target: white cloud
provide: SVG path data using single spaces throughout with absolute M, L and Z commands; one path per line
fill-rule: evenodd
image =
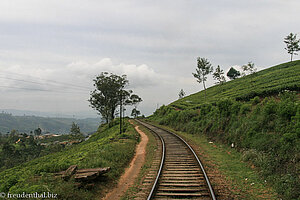
M 130 88 L 134 88 L 141 87 L 143 88 L 160 84 L 162 80 L 167 77 L 159 74 L 147 65 L 145 64 L 138 65 L 134 64 L 126 64 L 124 63 L 114 64 L 110 58 L 104 58 L 99 61 L 94 63 L 85 62 L 83 61 L 79 61 L 73 62 L 67 66 L 67 70 L 75 75 L 85 76 L 86 78 L 90 80 L 102 72 L 106 72 L 113 73 L 118 75 L 122 75 L 126 74 L 130 84 Z
M 131 88 L 145 100 L 141 105 L 150 113 L 149 108 L 156 108 L 156 103 L 165 104 L 177 98 L 178 91 L 183 88 L 187 94 L 198 91 L 202 86 L 195 81 L 191 74 L 196 69 L 196 60 L 198 56 L 207 58 L 214 66 L 220 65 L 224 71 L 235 65 L 243 65 L 252 60 L 257 66 L 263 68 L 289 60 L 289 56 L 284 50 L 283 38 L 290 32 L 299 33 L 299 11 L 300 2 L 296 0 L 270 0 L 236 1 L 232 0 L 216 1 L 190 1 L 176 0 L 152 1 L 124 0 L 109 1 L 95 0 L 5 0 L 0 2 L 0 78 L 4 74 L 17 73 L 22 75 L 4 75 L 10 77 L 28 80 L 39 80 L 40 85 L 13 80 L 0 79 L 0 85 L 69 91 L 70 94 L 48 95 L 42 99 L 49 102 L 48 106 L 41 107 L 64 109 L 71 105 L 88 109 L 86 100 L 89 94 L 71 94 L 76 89 L 44 80 L 53 80 L 81 86 L 89 90 L 93 90 L 92 79 L 103 71 L 107 71 L 117 74 L 127 74 Z M 15 106 L 25 105 L 34 107 L 38 105 L 39 94 L 30 91 L 24 92 L 18 96 L 18 101 Z M 3 93 L 2 105 L 14 106 L 15 90 L 0 87 L 1 92 L 6 91 L 12 94 Z M 209 78 L 207 85 L 214 85 L 213 80 Z M 64 98 L 69 100 L 68 104 L 63 102 Z

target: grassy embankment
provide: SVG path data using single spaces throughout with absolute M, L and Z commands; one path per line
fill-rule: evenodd
M 0 173 L 0 191 L 5 193 L 9 192 L 15 194 L 24 192 L 29 193 L 36 193 L 49 192 L 58 194 L 59 199 L 93 199 L 102 195 L 103 195 L 103 191 L 115 184 L 117 179 L 121 174 L 132 158 L 135 150 L 135 146 L 139 139 L 139 136 L 133 128 L 126 121 L 126 132 L 122 134 L 119 134 L 119 128 L 117 123 L 113 123 L 113 127 L 109 128 L 107 125 L 101 126 L 97 132 L 88 140 L 77 145 L 71 147 L 60 152 L 41 157 L 4 171 Z M 111 171 L 97 183 L 94 189 L 88 190 L 86 188 L 78 189 L 74 184 L 74 180 L 64 181 L 59 178 L 54 178 L 52 173 L 65 170 L 71 165 L 77 164 L 79 169 L 86 168 L 111 167 Z
M 166 125 L 178 130 L 193 134 L 190 138 L 197 143 L 197 139 L 203 136 L 222 145 L 227 146 L 233 144 L 238 153 L 237 159 L 249 163 L 260 175 L 261 179 L 270 184 L 283 199 L 297 199 L 300 195 L 300 183 L 299 179 L 300 161 L 300 106 L 299 102 L 300 80 L 300 61 L 295 61 L 275 66 L 248 76 L 244 77 L 219 85 L 208 88 L 206 99 L 203 91 L 189 96 L 174 102 L 167 106 L 161 106 L 150 119 L 157 122 L 162 125 Z M 234 166 L 228 167 L 225 165 L 219 169 L 235 180 L 238 188 L 242 179 L 237 178 L 236 174 L 243 173 L 243 167 L 234 168 Z M 230 159 L 226 159 L 222 156 L 218 158 L 215 155 L 214 159 L 229 165 Z

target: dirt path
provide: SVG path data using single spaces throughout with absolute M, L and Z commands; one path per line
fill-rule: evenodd
M 115 188 L 106 195 L 103 199 L 104 200 L 118 200 L 126 191 L 129 187 L 133 185 L 136 178 L 137 178 L 141 168 L 143 165 L 145 160 L 146 148 L 148 142 L 148 138 L 146 134 L 139 129 L 139 126 L 134 127 L 139 134 L 140 134 L 141 138 L 141 142 L 137 145 L 134 158 L 132 160 L 129 166 L 125 171 L 125 172 L 121 177 L 119 182 L 116 188 Z

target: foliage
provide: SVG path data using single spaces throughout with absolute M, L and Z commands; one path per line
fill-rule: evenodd
M 131 113 L 131 117 L 132 115 L 135 119 L 136 118 L 141 114 L 140 111 L 135 108 L 133 108 Z
M 204 103 L 214 103 L 222 99 L 234 99 L 240 101 L 249 101 L 255 97 L 262 98 L 267 97 L 273 95 L 277 95 L 282 92 L 286 90 L 293 91 L 300 91 L 300 61 L 294 61 L 279 65 L 257 72 L 254 74 L 249 75 L 218 85 L 213 86 L 207 89 L 206 94 L 207 98 L 204 97 L 204 91 L 199 92 L 178 100 L 170 104 L 170 106 L 180 110 L 193 108 L 195 109 L 200 106 Z
M 183 89 L 181 89 L 178 95 L 179 97 L 179 99 L 181 99 L 186 95 Z
M 45 147 L 38 145 L 36 141 L 34 140 L 33 136 L 23 137 L 25 136 L 13 135 L 3 135 L 0 139 L 0 160 L 1 158 L 0 167 L 0 171 L 10 168 L 22 163 L 33 159 L 37 157 L 44 151 Z
M 11 168 L 18 165 L 36 158 L 47 155 L 51 153 L 59 152 L 65 148 L 65 144 L 60 144 L 60 142 L 73 141 L 82 141 L 85 137 L 81 134 L 73 135 L 69 135 L 65 134 L 60 136 L 39 138 L 32 135 L 22 134 L 15 134 L 11 135 L 5 134 L 6 135 L 1 135 L 0 140 L 0 161 L 1 159 L 0 167 L 0 171 Z
M 224 72 L 221 68 L 220 70 L 220 66 L 218 65 L 214 73 L 213 74 L 213 78 L 218 81 L 217 82 L 216 84 L 221 84 L 225 82 L 226 82 L 226 80 L 224 76 Z
M 242 66 L 243 74 L 246 75 L 246 73 L 252 74 L 256 72 L 257 71 L 257 67 L 256 69 L 255 66 L 253 62 L 248 62 L 248 64 Z
M 19 193 L 20 191 L 25 192 L 50 191 L 59 195 L 59 199 L 93 199 L 91 196 L 91 192 L 84 189 L 76 189 L 72 180 L 68 182 L 64 182 L 59 179 L 55 179 L 52 173 L 65 170 L 71 165 L 77 164 L 79 169 L 86 168 L 111 167 L 111 171 L 107 175 L 100 184 L 102 189 L 107 185 L 111 185 L 122 173 L 134 154 L 135 146 L 138 140 L 138 135 L 132 127 L 128 126 L 125 133 L 124 132 L 121 136 L 118 131 L 118 122 L 114 120 L 112 129 L 107 125 L 101 126 L 97 133 L 93 134 L 90 139 L 77 145 L 72 146 L 60 152 L 47 155 L 30 161 L 10 169 L 0 172 L 0 191 L 2 192 Z M 39 180 L 33 177 L 38 175 L 42 177 Z
M 80 128 L 81 127 L 77 126 L 79 125 L 74 122 L 72 122 L 72 125 L 70 129 L 70 134 L 75 135 L 76 135 L 81 133 Z
M 241 75 L 240 72 L 235 69 L 236 68 L 231 67 L 229 71 L 227 73 L 227 77 L 228 77 L 232 80 L 236 79 L 237 78 Z
M 114 74 L 110 74 L 106 72 L 102 72 L 101 74 L 94 79 L 94 86 L 97 88 L 91 92 L 91 96 L 89 100 L 91 107 L 98 111 L 101 115 L 106 121 L 107 124 L 114 119 L 116 110 L 118 105 L 132 105 L 136 105 L 143 100 L 138 95 L 132 94 L 132 90 L 125 90 L 125 87 L 128 86 L 129 82 L 126 75 L 119 76 Z M 122 109 L 120 109 L 120 113 L 122 113 Z
M 121 102 L 121 98 L 128 98 L 130 94 L 131 91 L 127 91 L 123 90 L 128 84 L 129 83 L 127 79 L 126 75 L 119 76 L 114 74 L 109 74 L 106 72 L 102 72 L 101 74 L 94 79 L 94 85 L 96 88 L 95 90 L 91 92 L 91 96 L 89 100 L 91 107 L 98 111 L 104 119 L 105 117 L 106 123 L 107 123 L 113 120 L 115 116 L 115 111 L 117 107 Z
M 134 108 L 138 108 L 137 107 L 140 102 L 142 102 L 142 100 L 138 95 L 134 94 L 132 94 L 127 102 L 128 103 L 134 106 Z
M 37 136 L 41 135 L 42 131 L 41 128 L 38 127 L 38 128 L 34 130 L 34 134 Z
M 285 48 L 287 51 L 289 55 L 290 53 L 291 57 L 291 61 L 292 61 L 293 55 L 297 55 L 296 51 L 300 51 L 300 47 L 299 45 L 300 39 L 296 40 L 297 34 L 290 33 L 289 35 L 284 38 L 284 42 L 286 43 L 287 47 Z
M 213 69 L 212 65 L 210 63 L 206 58 L 202 58 L 198 57 L 197 60 L 197 64 L 196 73 L 192 73 L 193 75 L 197 80 L 197 82 L 201 83 L 202 81 L 204 88 L 205 92 L 206 90 L 205 82 L 207 79 L 207 75 L 211 73 L 212 73 Z
M 283 199 L 294 199 L 300 195 L 300 182 L 298 174 L 300 169 L 298 164 L 300 160 L 300 102 L 298 97 L 299 93 L 289 91 L 285 91 L 274 97 L 266 97 L 262 101 L 258 96 L 247 102 L 240 102 L 233 99 L 224 99 L 214 102 L 200 105 L 187 107 L 183 110 L 176 110 L 169 106 L 163 106 L 154 113 L 149 119 L 156 121 L 160 124 L 170 126 L 177 130 L 184 131 L 193 134 L 200 135 L 204 134 L 211 140 L 216 140 L 229 146 L 233 143 L 236 148 L 244 153 L 244 160 L 252 163 L 259 171 L 261 176 L 266 180 L 270 182 Z

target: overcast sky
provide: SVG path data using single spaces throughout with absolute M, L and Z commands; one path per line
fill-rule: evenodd
M 188 95 L 203 89 L 202 85 L 198 84 L 191 74 L 196 70 L 196 57 L 205 57 L 215 66 L 220 65 L 225 72 L 232 66 L 245 64 L 250 61 L 254 62 L 260 70 L 289 60 L 289 56 L 284 49 L 283 38 L 291 32 L 296 33 L 300 36 L 300 0 L 253 0 L 249 1 L 223 0 L 214 1 L 194 0 L 158 0 L 133 1 L 125 0 L 116 1 L 84 0 L 0 0 L 0 109 L 14 109 L 53 112 L 60 113 L 96 112 L 91 109 L 87 100 L 93 87 L 93 78 L 104 71 L 120 74 L 127 74 L 130 84 L 129 88 L 142 97 L 143 101 L 139 107 L 142 113 L 147 115 L 152 114 L 158 105 L 167 104 L 177 99 L 181 87 Z M 215 83 L 211 78 L 207 81 L 209 86 Z M 299 60 L 299 55 L 294 57 Z

